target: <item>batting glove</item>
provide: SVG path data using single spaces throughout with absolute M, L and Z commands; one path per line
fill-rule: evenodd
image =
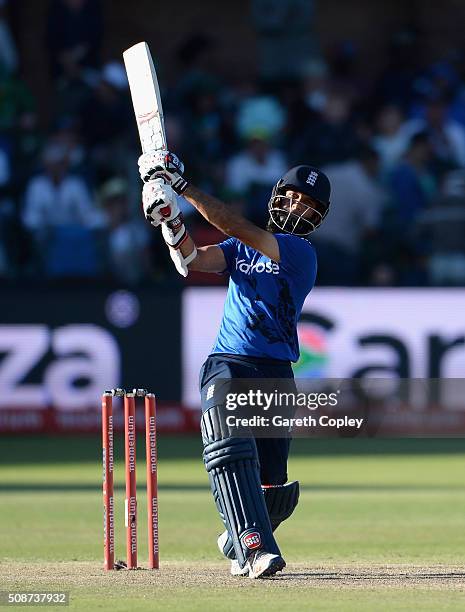
M 182 214 L 179 209 L 176 195 L 171 186 L 166 184 L 161 179 L 145 182 L 142 192 L 143 208 L 146 219 L 155 227 L 162 225 L 162 232 L 166 243 L 173 248 L 178 249 L 187 236 Z
M 184 168 L 184 164 L 180 161 L 176 155 L 168 151 L 161 150 L 143 154 L 138 161 L 140 175 L 143 181 L 147 182 L 154 179 L 162 179 L 166 184 L 170 185 L 177 194 L 182 194 L 188 186 L 188 182 L 183 176 Z

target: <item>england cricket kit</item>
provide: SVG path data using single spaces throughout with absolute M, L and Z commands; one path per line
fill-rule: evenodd
M 225 435 L 219 415 L 223 406 L 215 404 L 214 388 L 216 380 L 244 378 L 279 379 L 293 379 L 291 363 L 299 358 L 297 323 L 306 297 L 314 285 L 316 274 L 316 257 L 314 248 L 307 239 L 287 234 L 274 234 L 279 244 L 280 261 L 276 262 L 233 237 L 219 245 L 225 255 L 226 269 L 230 277 L 223 318 L 215 344 L 200 373 L 200 384 L 202 407 L 202 432 L 204 444 L 204 461 L 210 480 L 212 491 L 232 545 L 232 553 L 240 568 L 246 567 L 248 556 L 258 547 L 274 555 L 281 555 L 273 535 L 270 520 L 260 485 L 283 485 L 287 480 L 288 438 L 243 438 Z

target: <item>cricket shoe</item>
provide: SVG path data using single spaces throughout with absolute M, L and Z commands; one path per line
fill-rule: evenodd
M 246 567 L 248 567 L 248 576 L 252 579 L 270 577 L 274 575 L 279 571 L 283 570 L 286 564 L 283 558 L 279 555 L 269 553 L 263 550 L 258 550 L 249 556 Z
M 249 567 L 247 563 L 244 568 L 241 568 L 238 561 L 236 559 L 232 559 L 234 560 L 231 560 L 231 565 L 230 572 L 232 576 L 243 576 L 245 577 L 249 575 Z
M 231 565 L 230 572 L 232 576 L 247 576 L 249 573 L 249 569 L 248 562 L 242 569 L 236 559 L 231 559 Z M 225 553 L 225 545 L 228 540 L 229 536 L 227 530 L 218 537 L 217 542 L 218 547 L 221 553 L 226 556 Z

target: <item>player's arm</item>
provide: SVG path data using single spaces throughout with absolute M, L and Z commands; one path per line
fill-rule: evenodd
M 227 267 L 225 257 L 221 248 L 216 245 L 208 245 L 210 246 L 197 247 L 197 255 L 188 265 L 189 271 L 194 271 L 214 273 L 220 273 L 225 271 Z M 185 243 L 181 247 L 182 256 L 188 256 L 192 252 L 195 245 L 191 237 L 189 236 Z
M 163 237 L 169 248 L 170 255 L 179 273 L 186 277 L 189 270 L 208 272 L 223 272 L 227 267 L 225 257 L 221 248 L 215 244 L 197 249 L 195 244 L 184 224 L 183 216 L 179 209 L 176 195 L 171 186 L 166 184 L 160 179 L 156 178 L 145 183 L 142 193 L 143 209 L 147 220 L 155 227 L 161 226 Z
M 144 181 L 149 181 L 155 178 L 164 180 L 178 194 L 182 194 L 200 213 L 210 223 L 227 235 L 231 236 L 252 247 L 276 262 L 280 262 L 279 245 L 274 235 L 260 228 L 232 210 L 225 204 L 216 198 L 187 183 L 183 176 L 184 166 L 176 156 L 168 152 L 159 151 L 154 153 L 142 155 L 139 159 L 139 167 L 141 176 Z
M 207 221 L 225 234 L 236 238 L 245 244 L 254 248 L 274 261 L 279 262 L 280 258 L 278 242 L 273 234 L 260 228 L 242 216 L 233 211 L 225 204 L 216 198 L 205 193 L 189 183 L 182 195 L 200 212 Z

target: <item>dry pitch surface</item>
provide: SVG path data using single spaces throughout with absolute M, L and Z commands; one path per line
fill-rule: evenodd
M 35 563 L 0 563 L 0 582 L 2 590 L 18 591 L 23 590 L 56 590 L 70 592 L 70 609 L 135 610 L 201 610 L 214 609 L 218 611 L 249 609 L 260 610 L 405 610 L 409 609 L 428 610 L 465 610 L 465 566 L 375 565 L 347 565 L 310 566 L 306 564 L 289 564 L 285 571 L 270 579 L 253 581 L 247 578 L 230 577 L 227 573 L 227 565 L 223 563 L 200 564 L 165 562 L 159 572 L 150 570 L 106 572 L 91 562 Z
M 269 579 L 256 580 L 228 575 L 226 563 L 202 564 L 164 562 L 160 570 L 147 570 L 106 572 L 90 562 L 34 563 L 30 564 L 14 563 L 0 563 L 0 582 L 5 587 L 15 589 L 30 585 L 68 589 L 87 587 L 106 588 L 110 586 L 146 586 L 156 590 L 163 590 L 181 586 L 185 588 L 207 586 L 229 589 L 245 588 L 265 585 L 280 589 L 285 588 L 302 589 L 314 587 L 333 589 L 338 586 L 345 588 L 356 589 L 387 587 L 415 587 L 435 589 L 451 589 L 465 592 L 465 566 L 421 566 L 401 564 L 395 565 L 323 566 L 313 567 L 300 563 L 289 564 L 284 571 Z

